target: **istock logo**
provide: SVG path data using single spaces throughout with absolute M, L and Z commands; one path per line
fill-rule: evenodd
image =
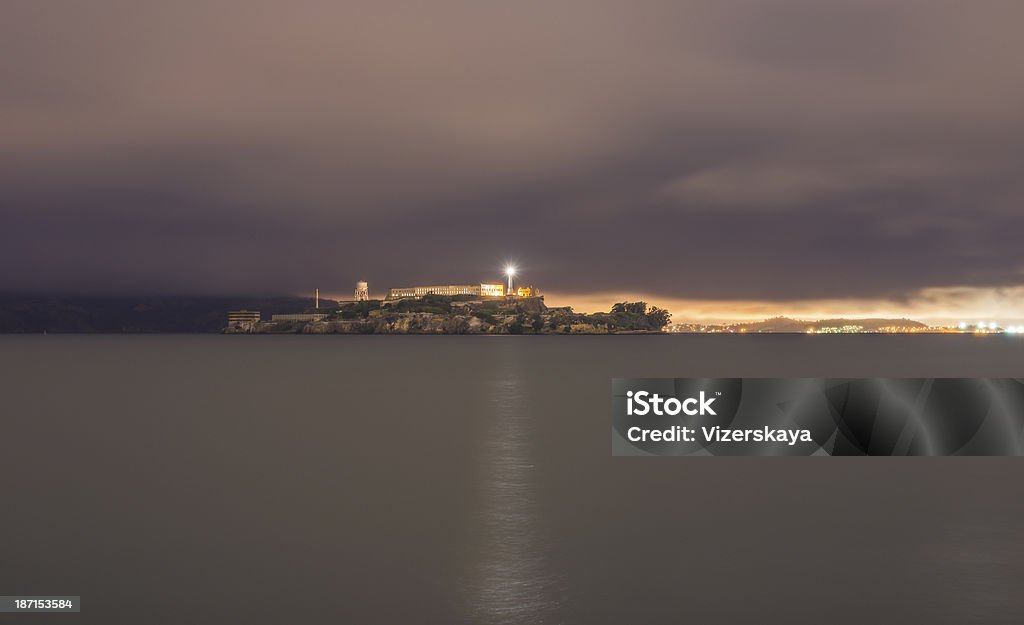
M 652 395 L 646 391 L 633 392 L 627 391 L 627 415 L 631 416 L 635 415 L 642 416 L 649 414 L 660 416 L 675 416 L 681 412 L 689 416 L 702 415 L 718 415 L 710 405 L 718 398 L 714 397 L 707 398 L 705 391 L 700 391 L 699 397 L 691 397 L 681 401 L 675 397 L 663 398 L 656 393 Z M 720 391 L 717 395 L 721 395 Z

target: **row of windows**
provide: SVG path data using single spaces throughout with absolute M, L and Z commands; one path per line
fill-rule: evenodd
M 477 285 L 454 285 L 394 288 L 389 290 L 389 298 L 420 297 L 433 294 L 442 296 L 463 295 L 504 296 L 504 284 L 484 284 Z

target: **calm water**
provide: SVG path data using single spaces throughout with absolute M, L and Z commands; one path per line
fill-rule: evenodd
M 83 613 L 20 617 L 36 623 L 529 623 L 1024 623 L 1024 460 L 1012 458 L 615 458 L 610 455 L 610 379 L 615 376 L 1024 376 L 1024 341 L 1003 337 L 764 336 L 556 337 L 0 336 L 0 594 L 81 594 Z

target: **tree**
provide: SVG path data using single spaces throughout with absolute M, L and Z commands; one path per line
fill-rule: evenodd
M 611 309 L 611 314 L 630 314 L 645 315 L 647 307 L 647 302 L 639 301 L 641 302 L 622 302 L 614 304 Z
M 655 329 L 662 329 L 667 326 L 671 319 L 671 314 L 668 310 L 652 306 L 645 316 L 648 323 Z

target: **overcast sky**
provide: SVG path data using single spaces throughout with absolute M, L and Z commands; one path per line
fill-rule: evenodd
M 356 279 L 367 279 L 376 294 L 391 286 L 495 279 L 506 259 L 520 263 L 523 276 L 563 303 L 596 305 L 626 293 L 695 313 L 703 303 L 781 311 L 820 308 L 890 310 L 941 305 L 1020 317 L 1024 279 L 1024 82 L 1022 78 L 1024 2 L 898 1 L 519 2 L 137 2 L 8 0 L 0 23 L 0 288 L 113 293 L 297 293 L 313 289 L 347 295 Z

